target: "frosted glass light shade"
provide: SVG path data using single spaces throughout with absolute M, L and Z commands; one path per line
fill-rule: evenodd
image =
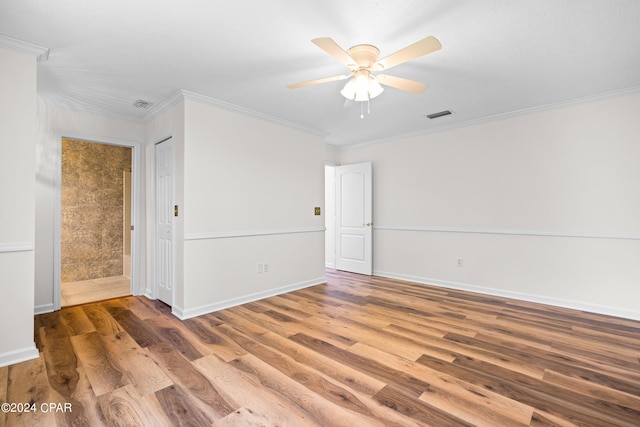
M 384 89 L 370 73 L 362 71 L 364 72 L 359 72 L 351 79 L 347 83 L 340 93 L 346 98 L 355 101 L 367 101 L 376 97 L 382 93 Z

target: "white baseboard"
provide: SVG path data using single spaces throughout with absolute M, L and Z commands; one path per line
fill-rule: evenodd
M 181 320 L 185 320 L 194 317 L 206 314 L 247 303 L 277 295 L 305 288 L 327 282 L 326 277 L 320 277 L 315 279 L 288 285 L 273 289 L 227 300 L 212 304 L 205 305 L 186 310 L 182 308 L 173 306 L 172 313 Z
M 453 289 L 466 291 L 489 295 L 554 306 L 578 310 L 592 313 L 613 316 L 633 320 L 640 320 L 640 313 L 628 310 L 624 310 L 616 308 L 583 303 L 575 301 L 537 295 L 504 290 L 475 285 L 452 282 L 426 278 L 383 271 L 374 271 L 374 275 L 418 283 Z
M 39 357 L 39 352 L 34 343 L 30 347 L 22 349 L 12 351 L 0 354 L 0 367 L 11 365 L 29 360 L 35 359 Z
M 46 303 L 48 304 L 39 305 L 34 307 L 34 314 L 36 315 L 53 312 L 54 310 L 54 304 L 52 303 Z

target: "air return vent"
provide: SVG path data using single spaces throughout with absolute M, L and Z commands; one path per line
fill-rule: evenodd
M 430 119 L 433 119 L 445 116 L 452 114 L 451 111 L 447 110 L 445 110 L 443 111 L 431 114 L 428 114 L 426 117 Z
M 144 100 L 138 99 L 132 104 L 137 108 L 141 108 L 146 109 L 150 108 L 153 104 L 150 102 Z

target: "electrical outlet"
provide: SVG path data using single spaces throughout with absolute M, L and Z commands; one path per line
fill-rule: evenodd
M 457 267 L 464 267 L 464 262 L 463 258 L 458 258 L 457 261 Z
M 262 263 L 258 263 L 257 266 L 257 273 L 260 274 L 264 272 L 264 265 Z
M 269 266 L 268 262 L 264 262 L 263 265 L 263 272 L 265 273 L 269 272 Z

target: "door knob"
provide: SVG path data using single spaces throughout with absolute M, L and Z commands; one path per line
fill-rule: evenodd
M 362 225 L 368 227 L 372 226 L 372 222 L 368 222 L 368 223 Z

